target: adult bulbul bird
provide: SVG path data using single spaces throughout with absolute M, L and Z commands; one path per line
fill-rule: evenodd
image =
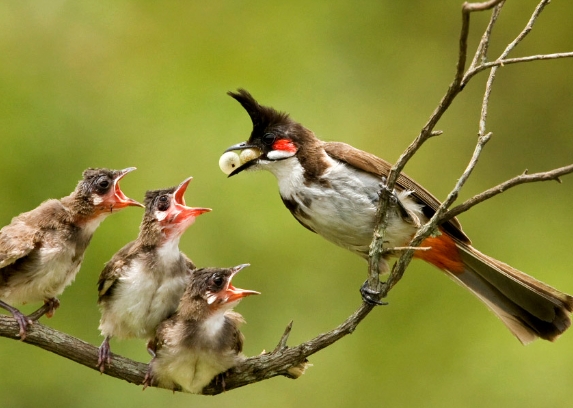
M 233 176 L 245 170 L 268 170 L 277 178 L 282 201 L 301 225 L 330 241 L 367 259 L 375 225 L 375 214 L 379 199 L 380 184 L 388 174 L 391 165 L 382 159 L 344 143 L 320 141 L 312 131 L 292 119 L 287 114 L 259 104 L 247 91 L 240 89 L 235 93 L 228 93 L 244 107 L 252 121 L 253 127 L 249 140 L 230 147 L 225 152 L 242 151 L 240 158 L 220 162 L 225 170 Z M 415 256 L 437 267 L 473 293 L 491 309 L 524 345 L 538 337 L 553 341 L 571 325 L 570 313 L 573 309 L 573 298 L 515 269 L 476 250 L 455 218 L 442 224 L 434 235 L 422 242 L 421 246 L 432 248 L 427 251 L 416 251 Z M 390 215 L 385 237 L 385 249 L 408 245 L 419 225 L 424 223 L 434 214 L 440 203 L 434 196 L 408 176 L 401 174 L 396 185 L 395 197 L 398 204 Z M 388 264 L 384 261 L 380 273 L 388 272 Z
M 120 179 L 136 168 L 132 167 L 121 170 L 88 169 L 83 172 L 83 178 L 71 194 L 61 199 L 50 199 L 31 211 L 23 213 L 14 218 L 11 223 L 0 230 L 0 306 L 10 312 L 18 322 L 20 329 L 19 334 L 21 339 L 25 339 L 27 327 L 33 320 L 11 305 L 40 301 L 45 301 L 44 305 L 31 315 L 36 320 L 44 314 L 51 316 L 59 305 L 57 297 L 63 292 L 64 288 L 71 284 L 80 268 L 86 248 L 99 224 L 110 214 L 128 206 L 143 206 L 139 203 L 125 196 L 119 185 Z
M 189 283 L 182 297 L 176 314 L 159 325 L 155 338 L 156 346 L 156 355 L 151 361 L 144 385 L 156 384 L 164 388 L 194 393 L 198 393 L 218 375 L 236 365 L 246 357 L 242 354 L 243 336 L 238 327 L 244 322 L 241 315 L 231 310 L 245 296 L 260 294 L 255 291 L 236 288 L 231 283 L 233 277 L 248 264 L 244 264 L 231 268 L 208 268 L 198 269 L 193 272 Z
M 158 325 L 176 311 L 180 299 L 187 285 L 191 272 L 195 267 L 192 261 L 180 251 L 178 246 L 181 236 L 200 214 L 211 211 L 209 208 L 196 208 L 185 206 L 184 194 L 192 178 L 189 177 L 177 186 L 167 189 L 147 191 L 145 197 L 145 212 L 137 239 L 129 243 L 116 253 L 103 269 L 98 282 L 99 296 L 98 301 L 102 315 L 99 328 L 105 338 L 99 349 L 98 367 L 103 372 L 111 360 L 109 340 L 113 336 L 121 339 L 136 338 L 153 339 Z

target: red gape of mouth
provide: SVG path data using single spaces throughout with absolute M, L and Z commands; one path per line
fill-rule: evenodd
M 113 209 L 119 209 L 124 208 L 128 206 L 137 206 L 144 207 L 144 205 L 126 196 L 122 191 L 120 187 L 119 182 L 126 174 L 136 169 L 135 167 L 132 167 L 121 170 L 118 175 L 113 182 L 113 196 L 110 201 L 110 207 Z
M 203 208 L 199 207 L 195 208 L 186 206 L 185 202 L 184 195 L 189 184 L 193 177 L 189 177 L 182 182 L 177 188 L 174 193 L 174 202 L 169 210 L 169 215 L 167 218 L 171 222 L 180 223 L 192 217 L 197 217 L 197 216 L 206 212 L 210 212 L 212 210 L 209 208 Z

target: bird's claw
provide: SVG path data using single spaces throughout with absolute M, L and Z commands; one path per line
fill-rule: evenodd
M 29 315 L 28 318 L 33 321 L 37 321 L 44 315 L 50 319 L 54 314 L 56 309 L 60 306 L 60 301 L 56 298 L 50 298 L 45 300 L 43 305 L 38 309 Z
M 29 318 L 17 309 L 18 308 L 13 307 L 6 303 L 0 300 L 0 307 L 6 310 L 11 313 L 12 317 L 14 318 L 17 323 L 19 327 L 19 335 L 21 342 L 26 338 L 28 326 L 33 324 L 34 319 Z
M 223 372 L 216 375 L 214 379 L 214 383 L 217 385 L 220 385 L 224 393 L 226 389 L 226 381 L 225 381 L 229 374 L 228 370 L 227 372 Z
M 153 357 L 148 366 L 144 379 L 142 383 L 143 387 L 143 391 L 144 390 L 148 387 L 149 387 L 153 386 L 153 380 L 152 363 L 155 358 L 156 357 Z
M 101 374 L 105 371 L 105 365 L 109 366 L 111 363 L 111 355 L 109 343 L 109 338 L 105 338 L 98 350 L 98 361 L 95 368 L 99 368 Z
M 27 335 L 27 332 L 28 326 L 33 324 L 33 320 L 28 319 L 24 314 L 18 311 L 19 312 L 13 313 L 14 320 L 15 319 L 19 326 L 19 336 L 21 341 L 24 341 Z
M 47 306 L 47 310 L 45 313 L 47 318 L 51 318 L 54 314 L 56 309 L 60 307 L 60 301 L 56 298 L 50 298 L 45 301 L 45 306 Z
M 386 305 L 389 303 L 379 300 L 381 293 L 380 291 L 370 289 L 368 285 L 368 280 L 366 280 L 361 287 L 360 291 L 363 301 L 370 305 L 375 306 L 379 306 Z

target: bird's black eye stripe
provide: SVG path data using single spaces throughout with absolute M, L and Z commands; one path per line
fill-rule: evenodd
M 265 133 L 267 134 L 263 135 L 262 140 L 265 145 L 270 146 L 274 143 L 276 139 L 276 135 L 275 135 L 271 133 Z

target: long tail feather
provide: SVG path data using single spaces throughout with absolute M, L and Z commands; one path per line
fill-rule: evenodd
M 517 270 L 478 251 L 470 245 L 456 241 L 460 259 L 464 266 L 463 271 L 447 271 L 449 276 L 470 290 L 492 310 L 522 343 L 526 344 L 538 338 L 554 341 L 571 325 L 570 315 L 573 310 L 573 297 L 559 291 Z

